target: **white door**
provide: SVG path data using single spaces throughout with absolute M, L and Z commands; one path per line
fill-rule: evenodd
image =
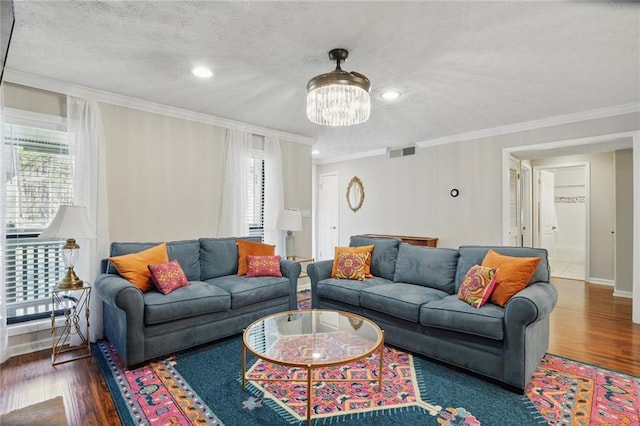
M 333 259 L 334 255 L 334 248 L 338 245 L 339 237 L 339 230 L 338 226 L 339 220 L 339 189 L 338 174 L 327 174 L 319 176 L 318 201 L 318 243 L 317 260 L 324 260 Z
M 539 179 L 539 217 L 540 247 L 548 249 L 549 257 L 552 258 L 555 247 L 555 238 L 557 227 L 557 217 L 555 205 L 555 180 L 553 172 L 546 170 L 540 170 Z
M 520 227 L 520 197 L 519 178 L 520 162 L 515 156 L 510 156 L 509 163 L 509 226 L 508 237 L 509 245 L 514 246 L 521 246 Z
M 521 181 L 521 198 L 520 196 L 521 204 L 521 224 L 522 246 L 528 247 L 532 247 L 533 245 L 532 206 L 532 202 L 531 167 L 521 164 L 521 169 L 520 173 Z

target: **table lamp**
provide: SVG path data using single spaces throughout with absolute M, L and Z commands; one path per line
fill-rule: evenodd
M 79 246 L 76 242 L 76 238 L 94 238 L 96 237 L 89 224 L 86 207 L 79 206 L 61 205 L 50 225 L 39 235 L 39 238 L 57 238 L 66 239 L 66 243 L 62 248 L 62 260 L 64 265 L 67 269 L 66 275 L 57 286 L 62 289 L 71 289 L 83 287 L 83 281 L 75 274 L 74 267 L 77 262 L 79 255 Z
M 278 229 L 287 231 L 287 235 L 285 239 L 285 255 L 287 259 L 295 260 L 295 241 L 292 232 L 295 231 L 300 231 L 302 228 L 301 218 L 302 219 L 301 213 L 299 210 L 289 209 L 279 211 L 276 217 L 276 228 Z

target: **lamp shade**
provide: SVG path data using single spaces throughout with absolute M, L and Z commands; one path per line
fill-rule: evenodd
M 302 228 L 302 218 L 300 210 L 286 209 L 278 212 L 276 218 L 276 228 L 281 230 L 292 231 L 300 231 Z
M 88 238 L 95 238 L 96 236 L 89 223 L 86 207 L 82 206 L 61 205 L 50 225 L 38 236 L 42 238 L 73 238 L 77 239 Z

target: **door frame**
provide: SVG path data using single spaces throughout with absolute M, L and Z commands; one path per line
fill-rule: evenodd
M 551 170 L 574 167 L 584 167 L 585 201 L 585 248 L 584 269 L 585 275 L 584 280 L 588 281 L 590 277 L 590 240 L 591 218 L 590 212 L 591 208 L 590 193 L 591 193 L 590 182 L 590 163 L 586 161 L 584 162 L 574 162 L 560 163 L 552 165 L 536 166 L 532 167 L 533 179 L 531 179 L 533 200 L 531 207 L 533 216 L 532 227 L 533 225 L 533 243 L 534 247 L 541 247 L 540 237 L 539 214 L 538 204 L 540 200 L 539 193 L 540 189 L 538 183 L 540 170 Z

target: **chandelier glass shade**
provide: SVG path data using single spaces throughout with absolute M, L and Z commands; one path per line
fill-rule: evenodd
M 370 115 L 370 97 L 369 92 L 371 84 L 368 78 L 360 73 L 343 71 L 339 65 L 348 57 L 348 51 L 344 49 L 334 49 L 329 52 L 330 59 L 336 61 L 336 69 L 331 72 L 314 77 L 307 83 L 307 115 L 310 121 L 319 125 L 332 126 L 351 126 L 367 121 Z

